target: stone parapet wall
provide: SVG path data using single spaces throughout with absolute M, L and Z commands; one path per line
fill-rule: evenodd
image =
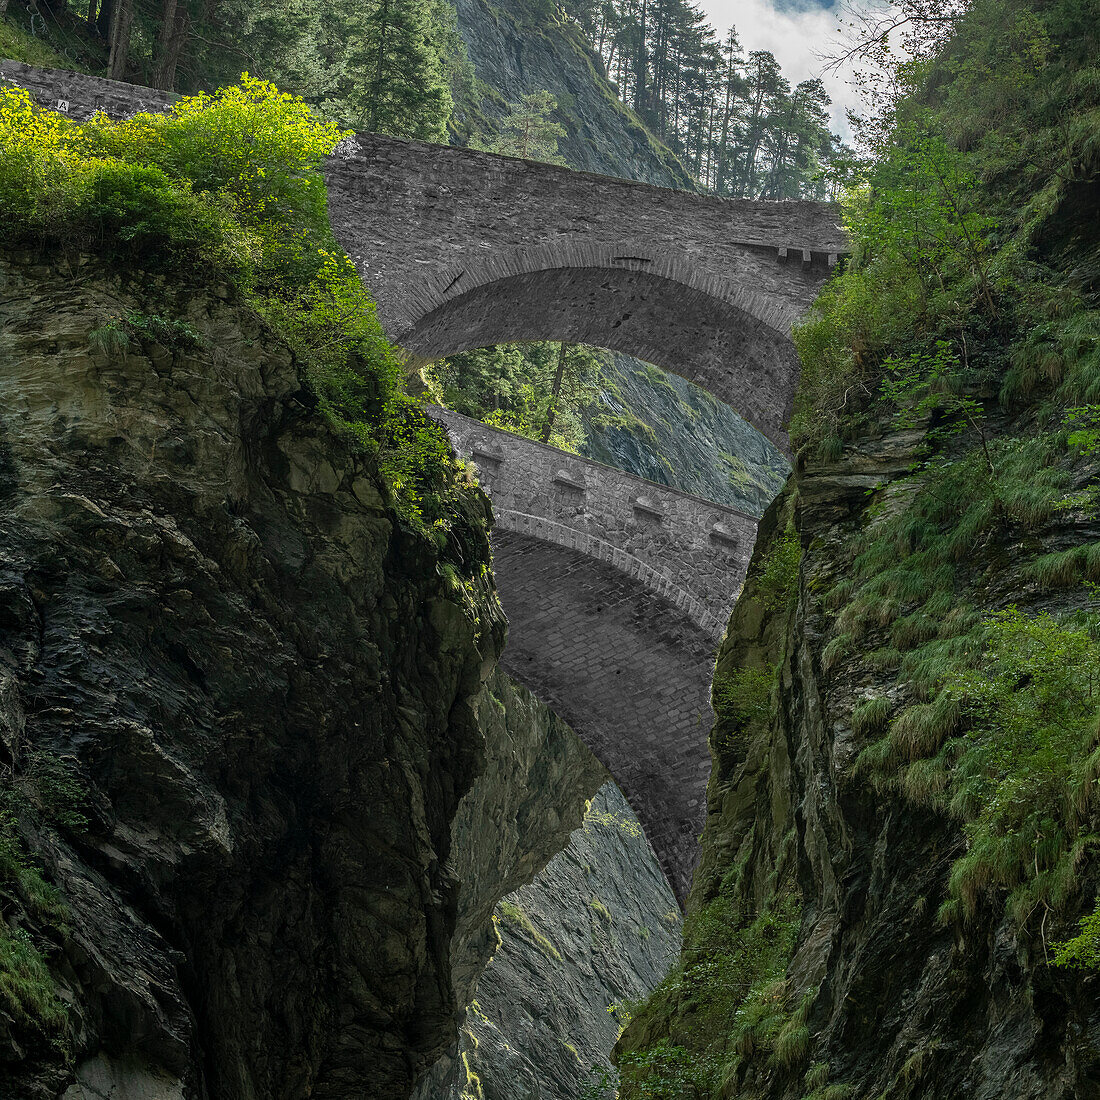
M 431 413 L 445 424 L 456 449 L 475 464 L 480 482 L 492 498 L 497 527 L 571 548 L 610 564 L 635 579 L 638 585 L 669 601 L 712 639 L 720 639 L 744 577 L 755 539 L 756 519 L 738 511 L 487 425 L 448 410 L 432 407 Z
M 40 69 L 17 61 L 0 60 L 0 85 L 12 85 L 25 88 L 39 105 L 58 111 L 78 120 L 86 119 L 100 111 L 114 119 L 126 118 L 143 111 L 162 113 L 180 97 L 176 94 L 64 70 Z

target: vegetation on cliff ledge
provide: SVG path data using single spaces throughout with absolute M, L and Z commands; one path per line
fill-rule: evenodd
M 920 434 L 915 470 L 867 510 L 864 541 L 825 598 L 836 613 L 832 644 L 852 655 L 872 650 L 879 668 L 895 667 L 898 693 L 867 700 L 865 707 L 883 704 L 861 729 L 870 739 L 859 759 L 859 772 L 961 822 L 968 842 L 951 875 L 941 920 L 970 919 L 991 903 L 1037 933 L 1046 952 L 1048 928 L 1079 902 L 1082 872 L 1097 842 L 1099 626 L 1088 584 L 1100 577 L 1100 544 L 1090 539 L 1098 469 L 1081 433 L 1100 394 L 1100 254 L 1092 227 L 1100 210 L 1100 68 L 1100 39 L 1094 9 L 1075 0 L 977 0 L 928 57 L 893 66 L 890 76 L 900 92 L 883 122 L 866 130 L 872 154 L 845 203 L 855 256 L 848 270 L 831 283 L 796 338 L 805 368 L 792 435 L 818 460 L 838 457 L 847 443 L 884 426 Z M 1016 567 L 1022 586 L 1002 586 L 995 575 Z
M 320 118 L 300 99 L 244 74 L 239 85 L 181 100 L 166 114 L 141 114 L 119 123 L 100 115 L 80 124 L 34 106 L 26 92 L 11 87 L 0 91 L 0 242 L 10 247 L 92 250 L 124 267 L 164 273 L 186 267 L 214 284 L 229 281 L 295 351 L 320 409 L 348 445 L 374 456 L 400 512 L 417 528 L 442 530 L 453 514 L 465 479 L 442 430 L 399 390 L 400 358 L 381 330 L 370 295 L 330 232 L 320 161 L 343 136 L 337 125 Z M 172 322 L 111 318 L 94 336 L 101 348 L 121 350 L 129 337 L 143 335 L 163 342 Z

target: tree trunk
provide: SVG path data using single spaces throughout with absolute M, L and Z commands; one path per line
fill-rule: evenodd
M 95 29 L 104 40 L 110 40 L 112 15 L 114 6 L 114 0 L 101 0 L 95 22 Z M 90 9 L 95 0 L 90 0 L 89 9 Z
M 566 357 L 566 344 L 562 341 L 559 346 L 557 366 L 549 404 L 547 410 L 546 421 L 541 439 L 542 443 L 549 443 L 556 413 L 556 406 L 562 386 Z
M 164 0 L 162 11 L 162 21 L 158 43 L 158 55 L 153 81 L 153 88 L 169 91 L 174 90 L 177 65 L 187 36 L 190 20 L 187 8 L 179 6 L 178 0 Z
M 109 79 L 123 80 L 126 72 L 130 42 L 130 31 L 134 15 L 133 0 L 114 0 L 111 21 L 110 46 L 107 74 Z
M 370 132 L 376 132 L 378 115 L 378 103 L 381 92 L 384 72 L 386 42 L 389 26 L 389 0 L 382 0 L 382 6 L 379 14 L 380 22 L 378 47 L 375 77 L 372 88 L 371 104 L 368 128 Z

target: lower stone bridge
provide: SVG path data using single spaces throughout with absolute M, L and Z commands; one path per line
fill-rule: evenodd
M 457 450 L 475 464 L 479 482 L 493 500 L 493 570 L 510 627 L 502 665 L 565 719 L 608 768 L 639 815 L 667 877 L 680 897 L 686 897 L 704 818 L 706 782 L 709 774 L 710 688 L 715 651 L 744 578 L 755 537 L 756 519 L 746 514 L 527 439 L 435 407 L 429 411 L 444 423 Z
M 636 355 L 702 385 L 783 449 L 799 366 L 789 335 L 847 245 L 836 208 L 827 203 L 733 201 L 603 177 L 481 152 L 362 134 L 349 136 L 325 166 L 332 228 L 373 293 L 384 329 L 417 363 L 493 343 L 545 339 L 588 343 Z M 751 551 L 755 525 L 750 517 L 440 411 L 459 449 L 471 455 L 496 506 L 495 570 L 511 624 L 504 664 L 572 724 L 604 759 L 638 810 L 672 883 L 683 898 L 694 862 L 708 765 L 709 691 L 713 652 Z M 99 109 L 114 117 L 167 109 L 174 95 L 82 75 L 0 61 L 0 82 L 24 86 L 40 103 L 82 119 Z

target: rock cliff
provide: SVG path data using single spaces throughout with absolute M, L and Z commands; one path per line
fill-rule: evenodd
M 1023 926 L 1003 911 L 1001 891 L 964 922 L 944 907 L 952 868 L 968 847 L 957 817 L 926 801 L 913 779 L 873 782 L 865 752 L 909 699 L 896 671 L 913 642 L 877 625 L 872 604 L 859 646 L 852 644 L 851 612 L 837 620 L 837 602 L 852 562 L 885 517 L 904 509 L 925 431 L 897 431 L 878 421 L 834 460 L 802 461 L 781 498 L 765 514 L 748 580 L 719 655 L 715 680 L 714 765 L 701 860 L 688 908 L 684 953 L 677 968 L 621 1039 L 616 1058 L 630 1080 L 623 1097 L 651 1096 L 658 1080 L 694 1095 L 782 1100 L 868 1098 L 1067 1100 L 1100 1095 L 1100 1020 L 1095 973 L 1051 967 L 1052 941 L 1074 927 L 1064 916 L 1044 930 Z M 1067 505 L 1029 533 L 1008 522 L 971 547 L 959 608 L 1020 606 L 1034 613 L 1073 606 L 1059 586 L 1037 582 L 1035 560 L 1098 536 L 1091 510 Z M 1039 428 L 1031 414 L 989 426 L 998 447 L 1020 448 Z M 1095 870 L 1081 856 L 1068 910 L 1090 905 L 1096 891 Z M 1066 490 L 1093 485 L 1096 461 L 1078 463 Z M 958 612 L 938 626 L 950 638 Z M 1097 828 L 1094 807 L 1082 831 Z
M 476 1079 L 484 1100 L 576 1100 L 585 1087 L 612 1070 L 607 1057 L 634 1004 L 648 995 L 666 973 L 680 947 L 681 912 L 631 809 L 613 782 L 602 786 L 570 844 L 536 879 L 498 904 L 494 919 L 502 941 L 480 982 L 465 1028 L 466 1070 Z
M 603 773 L 531 700 L 491 673 L 505 632 L 488 571 L 488 505 L 479 492 L 465 492 L 450 536 L 436 541 L 401 522 L 369 460 L 349 454 L 314 411 L 293 358 L 227 290 L 110 270 L 82 256 L 0 256 L 0 768 L 0 949 L 8 978 L 0 994 L 0 1095 L 16 1098 L 135 1096 L 159 1098 L 408 1097 L 414 1081 L 450 1046 L 481 947 L 476 925 L 502 895 L 532 875 L 563 843 Z M 452 837 L 461 805 L 482 847 L 458 853 Z M 128 318 L 127 339 L 108 338 L 118 317 Z
M 726 405 L 680 377 L 628 356 L 616 354 L 611 365 L 603 369 L 597 400 L 583 412 L 587 435 L 580 453 L 658 483 L 665 484 L 759 516 L 777 495 L 789 471 L 789 464 L 781 452 Z
M 663 186 L 693 189 L 693 182 L 682 165 L 619 100 L 603 72 L 602 63 L 580 31 L 558 8 L 535 0 L 456 0 L 457 23 L 477 80 L 466 101 L 459 100 L 451 128 L 462 145 L 472 137 L 490 141 L 508 107 L 526 93 L 548 89 L 559 103 L 555 117 L 567 132 L 559 142 L 559 151 L 571 167 L 580 170 L 635 179 Z

